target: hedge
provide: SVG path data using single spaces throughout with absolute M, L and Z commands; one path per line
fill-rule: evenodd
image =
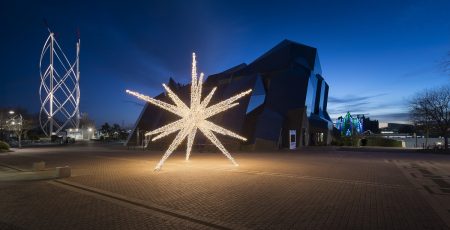
M 373 146 L 390 147 L 402 147 L 402 142 L 397 140 L 387 138 L 375 137 L 369 137 L 365 139 L 367 140 L 366 141 L 362 141 L 362 145 L 369 146 Z
M 6 151 L 10 149 L 10 147 L 8 143 L 1 141 L 0 142 L 0 151 Z
M 371 146 L 390 147 L 402 147 L 402 142 L 397 140 L 387 138 L 377 137 L 368 137 L 364 138 L 356 137 L 342 137 L 338 139 L 333 139 L 332 144 L 331 142 L 332 145 L 343 146 Z
M 342 137 L 338 139 L 335 139 L 333 138 L 331 145 L 344 146 L 358 146 L 358 143 L 360 139 L 357 137 Z

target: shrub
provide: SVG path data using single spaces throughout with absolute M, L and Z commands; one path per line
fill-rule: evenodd
M 370 137 L 368 138 L 367 139 L 367 146 L 373 146 L 390 147 L 402 147 L 402 142 L 393 139 L 377 137 Z
M 341 137 L 337 139 L 333 139 L 331 145 L 342 146 L 359 146 L 360 137 Z
M 10 149 L 10 147 L 8 143 L 1 141 L 0 142 L 0 151 L 6 151 Z
M 361 139 L 361 146 L 367 146 L 368 140 L 364 138 L 365 139 Z
M 333 138 L 331 142 L 331 145 L 334 146 L 341 146 L 344 144 L 339 140 L 337 140 Z

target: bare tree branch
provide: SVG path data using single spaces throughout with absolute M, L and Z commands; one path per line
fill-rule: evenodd
M 442 135 L 445 139 L 445 148 L 448 149 L 448 135 L 450 131 L 450 85 L 430 90 L 426 90 L 419 94 L 410 101 L 410 108 L 411 118 L 415 125 L 424 129 L 428 133 L 432 129 L 438 131 L 439 135 Z

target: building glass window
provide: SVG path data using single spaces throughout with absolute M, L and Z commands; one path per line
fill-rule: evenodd
M 252 90 L 252 94 L 250 98 L 249 105 L 248 105 L 246 113 L 248 114 L 249 113 L 264 103 L 266 94 L 265 95 L 265 91 L 264 86 L 262 82 L 261 77 L 257 77 L 254 87 Z
M 313 114 L 315 103 L 316 92 L 317 86 L 317 77 L 313 74 L 311 74 L 309 78 L 307 92 L 306 98 L 305 105 L 307 109 L 307 116 L 309 117 L 312 112 Z
M 324 111 L 325 94 L 325 89 L 326 85 L 325 81 L 320 81 L 322 82 L 321 86 L 320 97 L 319 110 L 320 112 Z

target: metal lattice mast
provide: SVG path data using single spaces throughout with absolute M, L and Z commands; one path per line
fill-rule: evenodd
M 67 128 L 78 128 L 80 115 L 79 110 L 80 93 L 79 84 L 79 63 L 80 39 L 78 39 L 76 46 L 76 58 L 74 63 L 70 62 L 55 38 L 55 35 L 49 30 L 50 35 L 48 36 L 41 53 L 39 68 L 40 68 L 41 82 L 39 92 L 41 102 L 40 117 L 40 124 L 42 129 L 47 136 L 60 132 Z M 44 65 L 49 65 L 43 72 Z

